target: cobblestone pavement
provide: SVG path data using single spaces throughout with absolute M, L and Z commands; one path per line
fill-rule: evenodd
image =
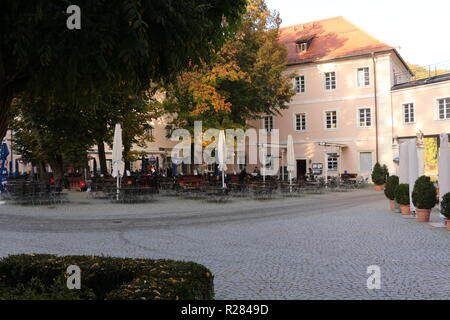
M 84 194 L 72 194 L 72 203 L 61 207 L 46 207 L 36 208 L 0 205 L 0 256 L 22 253 L 89 254 L 136 257 L 164 258 L 194 261 L 208 266 L 215 275 L 216 299 L 448 299 L 450 292 L 450 233 L 444 228 L 436 228 L 387 210 L 388 204 L 382 193 L 367 189 L 353 192 L 306 196 L 301 198 L 258 202 L 240 199 L 227 204 L 213 204 L 192 200 L 178 200 L 163 196 L 152 204 L 129 205 L 110 204 L 100 201 L 87 199 Z M 366 284 L 368 276 L 367 267 L 371 265 L 378 265 L 381 269 L 381 290 L 368 290 Z M 437 222 L 438 213 L 433 211 L 432 219 Z

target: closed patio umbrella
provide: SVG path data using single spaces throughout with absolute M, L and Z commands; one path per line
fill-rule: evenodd
M 438 164 L 438 173 L 439 193 L 440 201 L 442 201 L 442 197 L 447 193 L 450 192 L 450 150 L 448 146 L 449 140 L 447 134 L 440 134 L 440 146 Z M 444 217 L 443 215 L 439 216 L 443 219 Z
M 409 171 L 409 184 L 410 202 L 411 210 L 415 212 L 415 206 L 413 205 L 412 196 L 414 185 L 419 175 L 418 157 L 416 139 L 411 139 L 407 142 L 409 143 L 408 149 L 409 159 L 408 157 Z
M 219 133 L 218 146 L 217 145 L 218 153 L 218 169 L 221 171 L 222 175 L 222 185 L 224 189 L 225 187 L 225 172 L 227 169 L 226 161 L 227 157 L 227 149 L 225 137 L 225 133 L 222 129 Z
M 112 176 L 117 178 L 117 200 L 119 200 L 120 186 L 120 176 L 123 175 L 124 171 L 124 163 L 122 160 L 122 151 L 123 147 L 122 142 L 122 132 L 120 124 L 116 124 L 115 128 L 113 144 L 112 161 L 113 169 Z
M 293 174 L 295 171 L 296 163 L 294 147 L 293 139 L 291 135 L 289 135 L 287 141 L 287 170 L 289 174 L 290 186 L 290 192 L 292 192 L 292 178 Z
M 6 143 L 2 143 L 1 149 L 0 152 L 0 159 L 1 163 L 0 172 L 0 191 L 4 191 L 6 183 L 6 176 L 8 175 L 8 171 L 6 167 L 5 166 L 6 161 L 9 154 L 9 150 L 7 145 Z
M 399 147 L 399 152 L 400 154 L 398 174 L 399 174 L 399 183 L 404 184 L 408 184 L 409 182 L 409 166 L 408 162 L 409 156 L 409 144 L 407 140 L 404 140 L 400 142 Z

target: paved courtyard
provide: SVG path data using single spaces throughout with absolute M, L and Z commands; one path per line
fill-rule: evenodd
M 367 189 L 352 192 L 305 196 L 301 198 L 258 202 L 242 199 L 226 204 L 216 204 L 199 201 L 161 197 L 152 204 L 121 205 L 88 199 L 85 194 L 71 194 L 72 202 L 63 206 L 34 208 L 4 205 L 0 205 L 0 256 L 22 253 L 86 254 L 190 260 L 206 265 L 215 274 L 216 299 L 448 299 L 450 292 L 450 232 L 387 210 L 388 204 L 382 193 Z M 381 290 L 367 290 L 367 268 L 370 264 L 381 267 Z M 437 212 L 433 212 L 432 220 L 437 221 Z

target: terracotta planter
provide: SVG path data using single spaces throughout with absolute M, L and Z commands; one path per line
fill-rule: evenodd
M 380 191 L 384 190 L 385 185 L 384 184 L 382 185 L 375 185 L 375 187 L 374 187 L 376 191 Z
M 421 222 L 429 222 L 430 220 L 431 209 L 420 209 L 416 208 L 416 212 L 418 221 Z
M 402 215 L 409 215 L 411 214 L 410 205 L 400 205 L 400 208 Z
M 395 201 L 393 200 L 389 200 L 390 209 L 391 211 L 395 211 Z
M 450 220 L 446 219 L 448 220 L 446 220 L 447 226 L 448 231 L 450 231 Z

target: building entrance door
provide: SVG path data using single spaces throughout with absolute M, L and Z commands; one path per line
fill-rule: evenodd
M 297 179 L 300 180 L 305 180 L 307 171 L 307 160 L 297 160 Z

